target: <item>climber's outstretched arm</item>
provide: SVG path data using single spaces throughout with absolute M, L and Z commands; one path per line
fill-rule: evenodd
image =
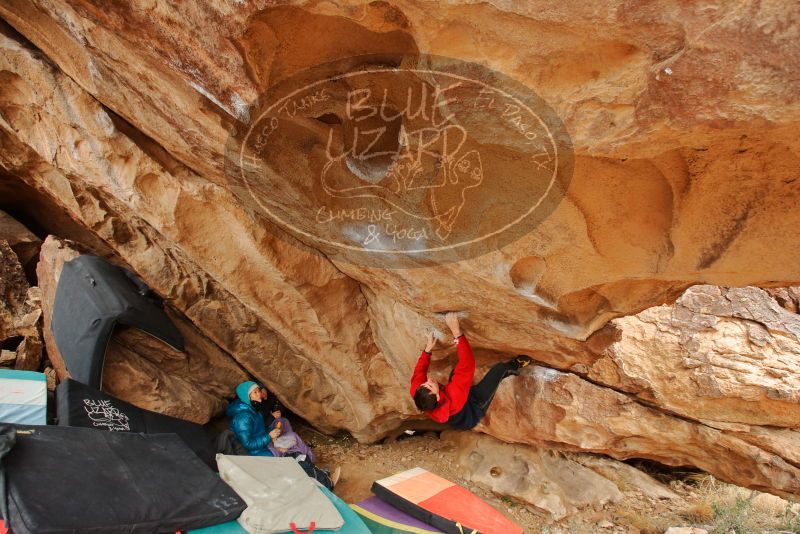
M 449 386 L 453 386 L 457 387 L 452 391 L 467 392 L 471 386 L 475 371 L 475 361 L 473 353 L 469 343 L 460 328 L 458 317 L 456 313 L 450 312 L 445 316 L 445 321 L 451 331 L 457 345 L 457 351 L 458 361 L 453 371 Z
M 419 387 L 428 380 L 427 376 L 427 372 L 430 362 L 431 352 L 436 344 L 436 339 L 432 332 L 428 334 L 426 346 L 420 355 L 412 375 L 410 391 L 411 395 L 413 396 Z

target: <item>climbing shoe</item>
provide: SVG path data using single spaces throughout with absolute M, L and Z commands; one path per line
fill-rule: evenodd
M 334 470 L 332 474 L 330 476 L 331 482 L 333 487 L 338 483 L 341 473 L 341 466 L 337 466 Z
M 523 369 L 531 364 L 533 360 L 529 356 L 525 355 L 519 355 L 511 361 L 516 365 L 517 370 Z

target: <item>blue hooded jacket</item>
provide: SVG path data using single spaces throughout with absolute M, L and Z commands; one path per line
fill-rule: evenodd
M 250 455 L 259 456 L 272 456 L 267 445 L 273 440 L 267 432 L 262 415 L 253 408 L 249 396 L 249 390 L 257 383 L 249 381 L 236 386 L 236 394 L 238 398 L 228 406 L 226 413 L 230 418 L 230 428 Z

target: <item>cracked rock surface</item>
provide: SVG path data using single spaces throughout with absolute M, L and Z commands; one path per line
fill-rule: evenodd
M 246 373 L 265 383 L 289 408 L 324 431 L 346 430 L 364 442 L 378 439 L 417 416 L 405 388 L 427 328 L 445 329 L 436 312 L 461 310 L 480 368 L 518 353 L 528 353 L 543 365 L 503 384 L 481 430 L 505 441 L 699 467 L 726 481 L 783 495 L 800 495 L 798 359 L 797 291 L 800 269 L 790 251 L 798 250 L 800 50 L 798 9 L 790 3 L 638 3 L 464 2 L 436 7 L 418 1 L 321 3 L 300 1 L 277 7 L 264 2 L 105 2 L 98 0 L 0 1 L 0 150 L 0 192 L 24 206 L 43 232 L 71 239 L 134 270 L 196 333 L 199 347 L 223 371 L 208 377 L 202 363 L 120 349 L 119 371 L 145 383 L 159 377 L 160 393 L 114 381 L 115 392 L 153 408 L 203 421 L 224 407 L 225 389 Z M 367 53 L 421 52 L 469 60 L 517 79 L 545 99 L 563 121 L 575 148 L 575 173 L 562 201 L 548 218 L 521 239 L 463 262 L 409 269 L 381 269 L 323 253 L 264 216 L 226 174 L 225 147 L 232 128 L 247 122 L 246 107 L 272 84 L 325 61 Z M 282 153 L 293 172 L 274 177 L 281 209 L 289 214 L 312 201 L 290 186 L 303 178 L 312 147 L 288 141 Z M 435 353 L 437 372 L 445 379 L 452 349 Z M 774 295 L 747 286 L 770 286 Z

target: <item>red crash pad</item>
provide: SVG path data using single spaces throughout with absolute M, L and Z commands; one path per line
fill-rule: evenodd
M 372 487 L 372 492 L 378 497 L 411 516 L 437 528 L 446 533 L 463 534 L 522 534 L 521 528 L 467 489 L 421 468 L 415 468 L 375 482 Z

